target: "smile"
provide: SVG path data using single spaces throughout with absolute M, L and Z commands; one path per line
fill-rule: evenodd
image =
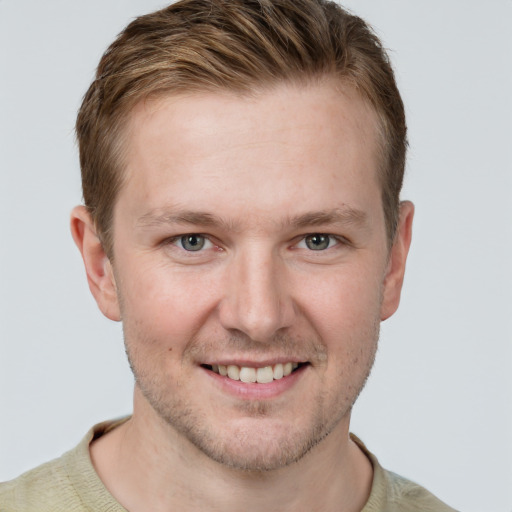
M 288 376 L 302 365 L 298 363 L 287 362 L 283 364 L 279 363 L 272 366 L 267 366 L 259 368 L 233 365 L 204 365 L 209 369 L 215 373 L 232 380 L 239 381 L 246 383 L 257 383 L 264 384 L 272 382 L 274 380 L 278 380 Z

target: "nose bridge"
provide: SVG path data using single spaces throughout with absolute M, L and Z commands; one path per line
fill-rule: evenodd
M 280 257 L 263 243 L 254 242 L 238 252 L 234 257 L 228 276 L 229 284 L 221 312 L 221 320 L 226 328 L 241 331 L 255 341 L 265 342 L 271 338 L 277 331 L 290 325 L 293 314 L 293 307 L 291 299 L 288 295 L 283 265 Z

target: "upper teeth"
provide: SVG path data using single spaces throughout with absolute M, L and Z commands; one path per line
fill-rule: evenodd
M 234 365 L 212 365 L 212 370 L 221 375 L 234 380 L 239 380 L 246 383 L 267 383 L 271 382 L 275 379 L 280 379 L 291 374 L 292 371 L 298 367 L 298 363 L 287 362 L 283 364 L 279 363 L 272 366 L 268 366 L 260 368 L 247 367 L 243 366 L 241 367 Z

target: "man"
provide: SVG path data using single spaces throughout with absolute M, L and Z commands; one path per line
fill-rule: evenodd
M 406 128 L 403 107 L 385 51 L 364 22 L 331 3 L 318 0 L 186 0 L 132 22 L 104 54 L 78 115 L 77 128 L 85 205 L 72 210 L 72 235 L 83 257 L 90 288 L 104 316 L 123 323 L 126 348 L 136 382 L 132 417 L 96 426 L 75 450 L 0 487 L 1 510 L 155 510 L 446 511 L 451 510 L 423 488 L 383 469 L 358 438 L 349 434 L 350 411 L 372 368 L 380 324 L 397 310 L 411 236 L 413 205 L 399 200 L 405 160 Z

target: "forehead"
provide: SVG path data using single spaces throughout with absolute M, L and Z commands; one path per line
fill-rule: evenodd
M 180 124 L 180 133 L 183 137 L 189 134 L 200 133 L 208 121 L 208 117 L 214 117 L 216 122 L 230 121 L 233 125 L 233 130 L 239 132 L 239 127 L 245 126 L 270 133 L 274 126 L 279 129 L 287 123 L 304 127 L 319 120 L 323 123 L 323 130 L 314 138 L 318 140 L 329 133 L 329 128 L 351 130 L 364 141 L 378 137 L 380 124 L 375 109 L 351 86 L 345 81 L 327 77 L 304 83 L 284 82 L 274 85 L 262 86 L 243 93 L 223 89 L 211 91 L 184 93 L 164 93 L 138 101 L 132 109 L 126 123 L 128 136 L 136 137 L 151 124 L 155 127 L 163 121 L 167 122 L 171 119 Z M 268 122 L 261 124 L 261 117 L 266 117 Z
M 295 207 L 298 201 L 314 210 L 320 201 L 330 201 L 332 209 L 342 206 L 349 191 L 356 202 L 369 191 L 378 193 L 378 123 L 376 114 L 354 90 L 329 82 L 319 84 L 301 86 L 288 84 L 242 96 L 231 93 L 210 93 L 167 96 L 139 103 L 132 112 L 127 126 L 125 184 L 120 200 L 125 192 L 145 210 L 157 209 L 168 203 L 186 202 L 187 207 L 215 208 L 222 207 L 228 215 L 231 206 L 235 216 L 243 211 L 235 208 L 250 205 L 251 215 Z

